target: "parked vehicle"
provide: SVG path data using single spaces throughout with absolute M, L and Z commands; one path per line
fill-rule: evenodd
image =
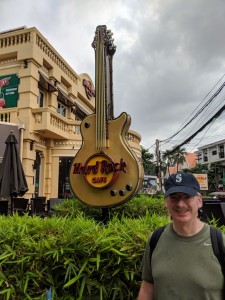
M 159 189 L 158 183 L 158 179 L 157 176 L 149 175 L 144 175 L 144 176 L 141 192 L 147 194 L 156 194 L 156 193 Z

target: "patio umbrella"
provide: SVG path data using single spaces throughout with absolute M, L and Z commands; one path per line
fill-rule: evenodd
M 6 141 L 6 146 L 0 171 L 0 196 L 13 198 L 19 196 L 23 196 L 28 190 L 27 183 L 22 164 L 20 158 L 18 148 L 18 142 L 15 136 L 11 130 L 11 132 Z

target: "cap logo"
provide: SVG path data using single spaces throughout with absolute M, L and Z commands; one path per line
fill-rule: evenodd
M 182 174 L 177 174 L 176 177 L 176 182 L 181 182 L 182 180 Z

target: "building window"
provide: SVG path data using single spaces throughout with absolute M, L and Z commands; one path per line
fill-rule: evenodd
M 207 162 L 208 160 L 208 155 L 207 150 L 204 150 L 203 159 L 204 162 Z
M 197 160 L 198 162 L 202 161 L 202 153 L 198 153 L 197 156 Z
M 224 158 L 224 145 L 220 145 L 219 148 L 219 158 Z
M 44 107 L 45 97 L 45 95 L 43 91 L 39 91 L 38 100 L 37 100 L 39 108 L 40 107 Z
M 212 155 L 217 155 L 217 150 L 213 150 L 212 153 Z
M 58 103 L 58 107 L 57 112 L 61 115 L 65 117 L 66 117 L 66 106 L 59 102 Z

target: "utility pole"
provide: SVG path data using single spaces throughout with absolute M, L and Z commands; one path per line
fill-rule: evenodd
M 159 141 L 160 140 L 156 139 L 156 156 L 157 170 L 157 174 L 159 182 L 159 188 L 161 192 L 162 190 L 162 185 L 161 170 L 161 165 L 160 154 L 159 145 Z

